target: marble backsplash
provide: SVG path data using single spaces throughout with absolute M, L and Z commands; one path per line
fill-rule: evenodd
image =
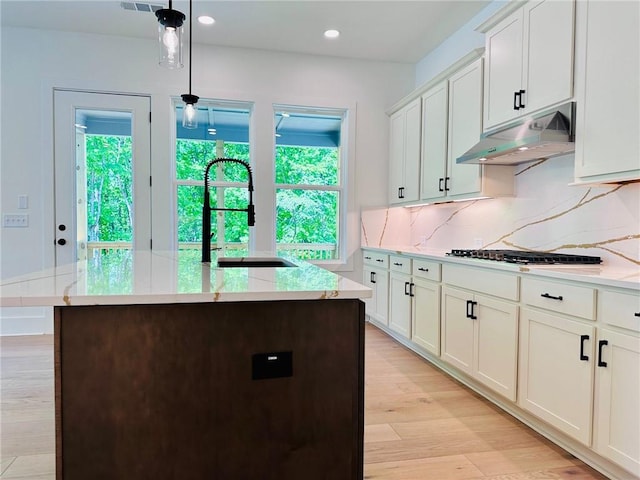
M 566 156 L 515 166 L 516 195 L 512 197 L 447 203 L 408 208 L 403 207 L 368 209 L 361 211 L 361 246 L 391 247 L 399 245 L 422 246 L 431 249 L 448 251 L 454 248 L 468 249 L 473 248 L 530 250 L 601 256 L 606 266 L 625 268 L 640 268 L 640 183 L 616 185 L 572 186 L 574 156 Z

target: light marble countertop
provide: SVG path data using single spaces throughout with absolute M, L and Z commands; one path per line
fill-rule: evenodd
M 603 265 L 522 265 L 482 259 L 476 259 L 446 256 L 447 250 L 436 250 L 413 246 L 395 245 L 394 246 L 376 247 L 362 246 L 363 249 L 394 254 L 404 254 L 422 258 L 469 266 L 483 267 L 498 270 L 544 277 L 551 279 L 567 280 L 590 283 L 595 285 L 640 290 L 640 267 L 627 269 L 610 267 Z
M 298 267 L 216 268 L 216 258 L 213 252 L 211 266 L 200 263 L 200 251 L 173 252 L 137 251 L 124 254 L 103 256 L 99 262 L 95 259 L 62 266 L 10 279 L 3 279 L 0 283 L 0 306 L 6 307 L 182 303 L 248 301 L 293 300 L 365 298 L 372 296 L 369 288 L 310 263 L 289 258 Z M 272 254 L 257 254 L 258 257 L 272 257 Z

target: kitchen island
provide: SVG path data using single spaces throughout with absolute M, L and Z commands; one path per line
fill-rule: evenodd
M 201 264 L 189 254 L 137 252 L 131 255 L 106 257 L 3 281 L 1 306 L 54 306 L 56 437 L 56 477 L 64 480 L 129 478 L 234 479 L 362 478 L 364 397 L 364 308 L 360 299 L 370 296 L 370 289 L 305 262 L 293 261 L 297 267 L 221 268 Z

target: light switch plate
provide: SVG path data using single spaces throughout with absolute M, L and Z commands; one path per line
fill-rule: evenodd
M 28 227 L 29 223 L 29 218 L 28 214 L 3 214 L 3 227 L 10 228 L 23 228 Z

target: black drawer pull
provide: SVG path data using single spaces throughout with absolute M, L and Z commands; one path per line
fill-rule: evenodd
M 602 360 L 602 351 L 604 346 L 608 345 L 608 341 L 606 340 L 600 340 L 598 343 L 598 367 L 607 367 L 607 363 Z
M 409 294 L 410 297 L 414 297 L 415 296 L 414 291 L 415 284 L 414 283 L 410 283 Z
M 396 266 L 402 266 L 403 264 L 398 262 L 394 262 L 393 265 Z
M 589 357 L 588 356 L 584 354 L 584 342 L 590 338 L 589 335 L 581 335 L 580 340 L 581 345 L 580 346 L 580 360 L 583 361 L 588 361 Z
M 428 268 L 418 267 L 418 270 L 424 272 L 428 272 L 429 270 Z M 639 314 L 638 316 L 640 316 Z
M 365 256 L 365 258 L 364 256 L 365 260 L 370 260 L 373 258 L 369 256 Z
M 376 259 L 376 262 L 380 262 L 381 263 L 385 261 L 382 259 Z
M 550 299 L 562 301 L 563 300 L 563 296 L 553 296 L 547 293 L 545 293 L 541 294 L 541 298 L 542 297 Z
M 635 313 L 634 314 L 635 317 L 640 317 L 640 312 L 637 312 Z
M 410 284 L 409 282 L 405 282 L 405 287 L 404 294 L 408 296 L 410 296 Z
M 376 282 L 375 275 L 376 277 L 376 272 L 372 272 L 374 271 L 370 272 L 370 282 L 373 284 L 377 283 Z

